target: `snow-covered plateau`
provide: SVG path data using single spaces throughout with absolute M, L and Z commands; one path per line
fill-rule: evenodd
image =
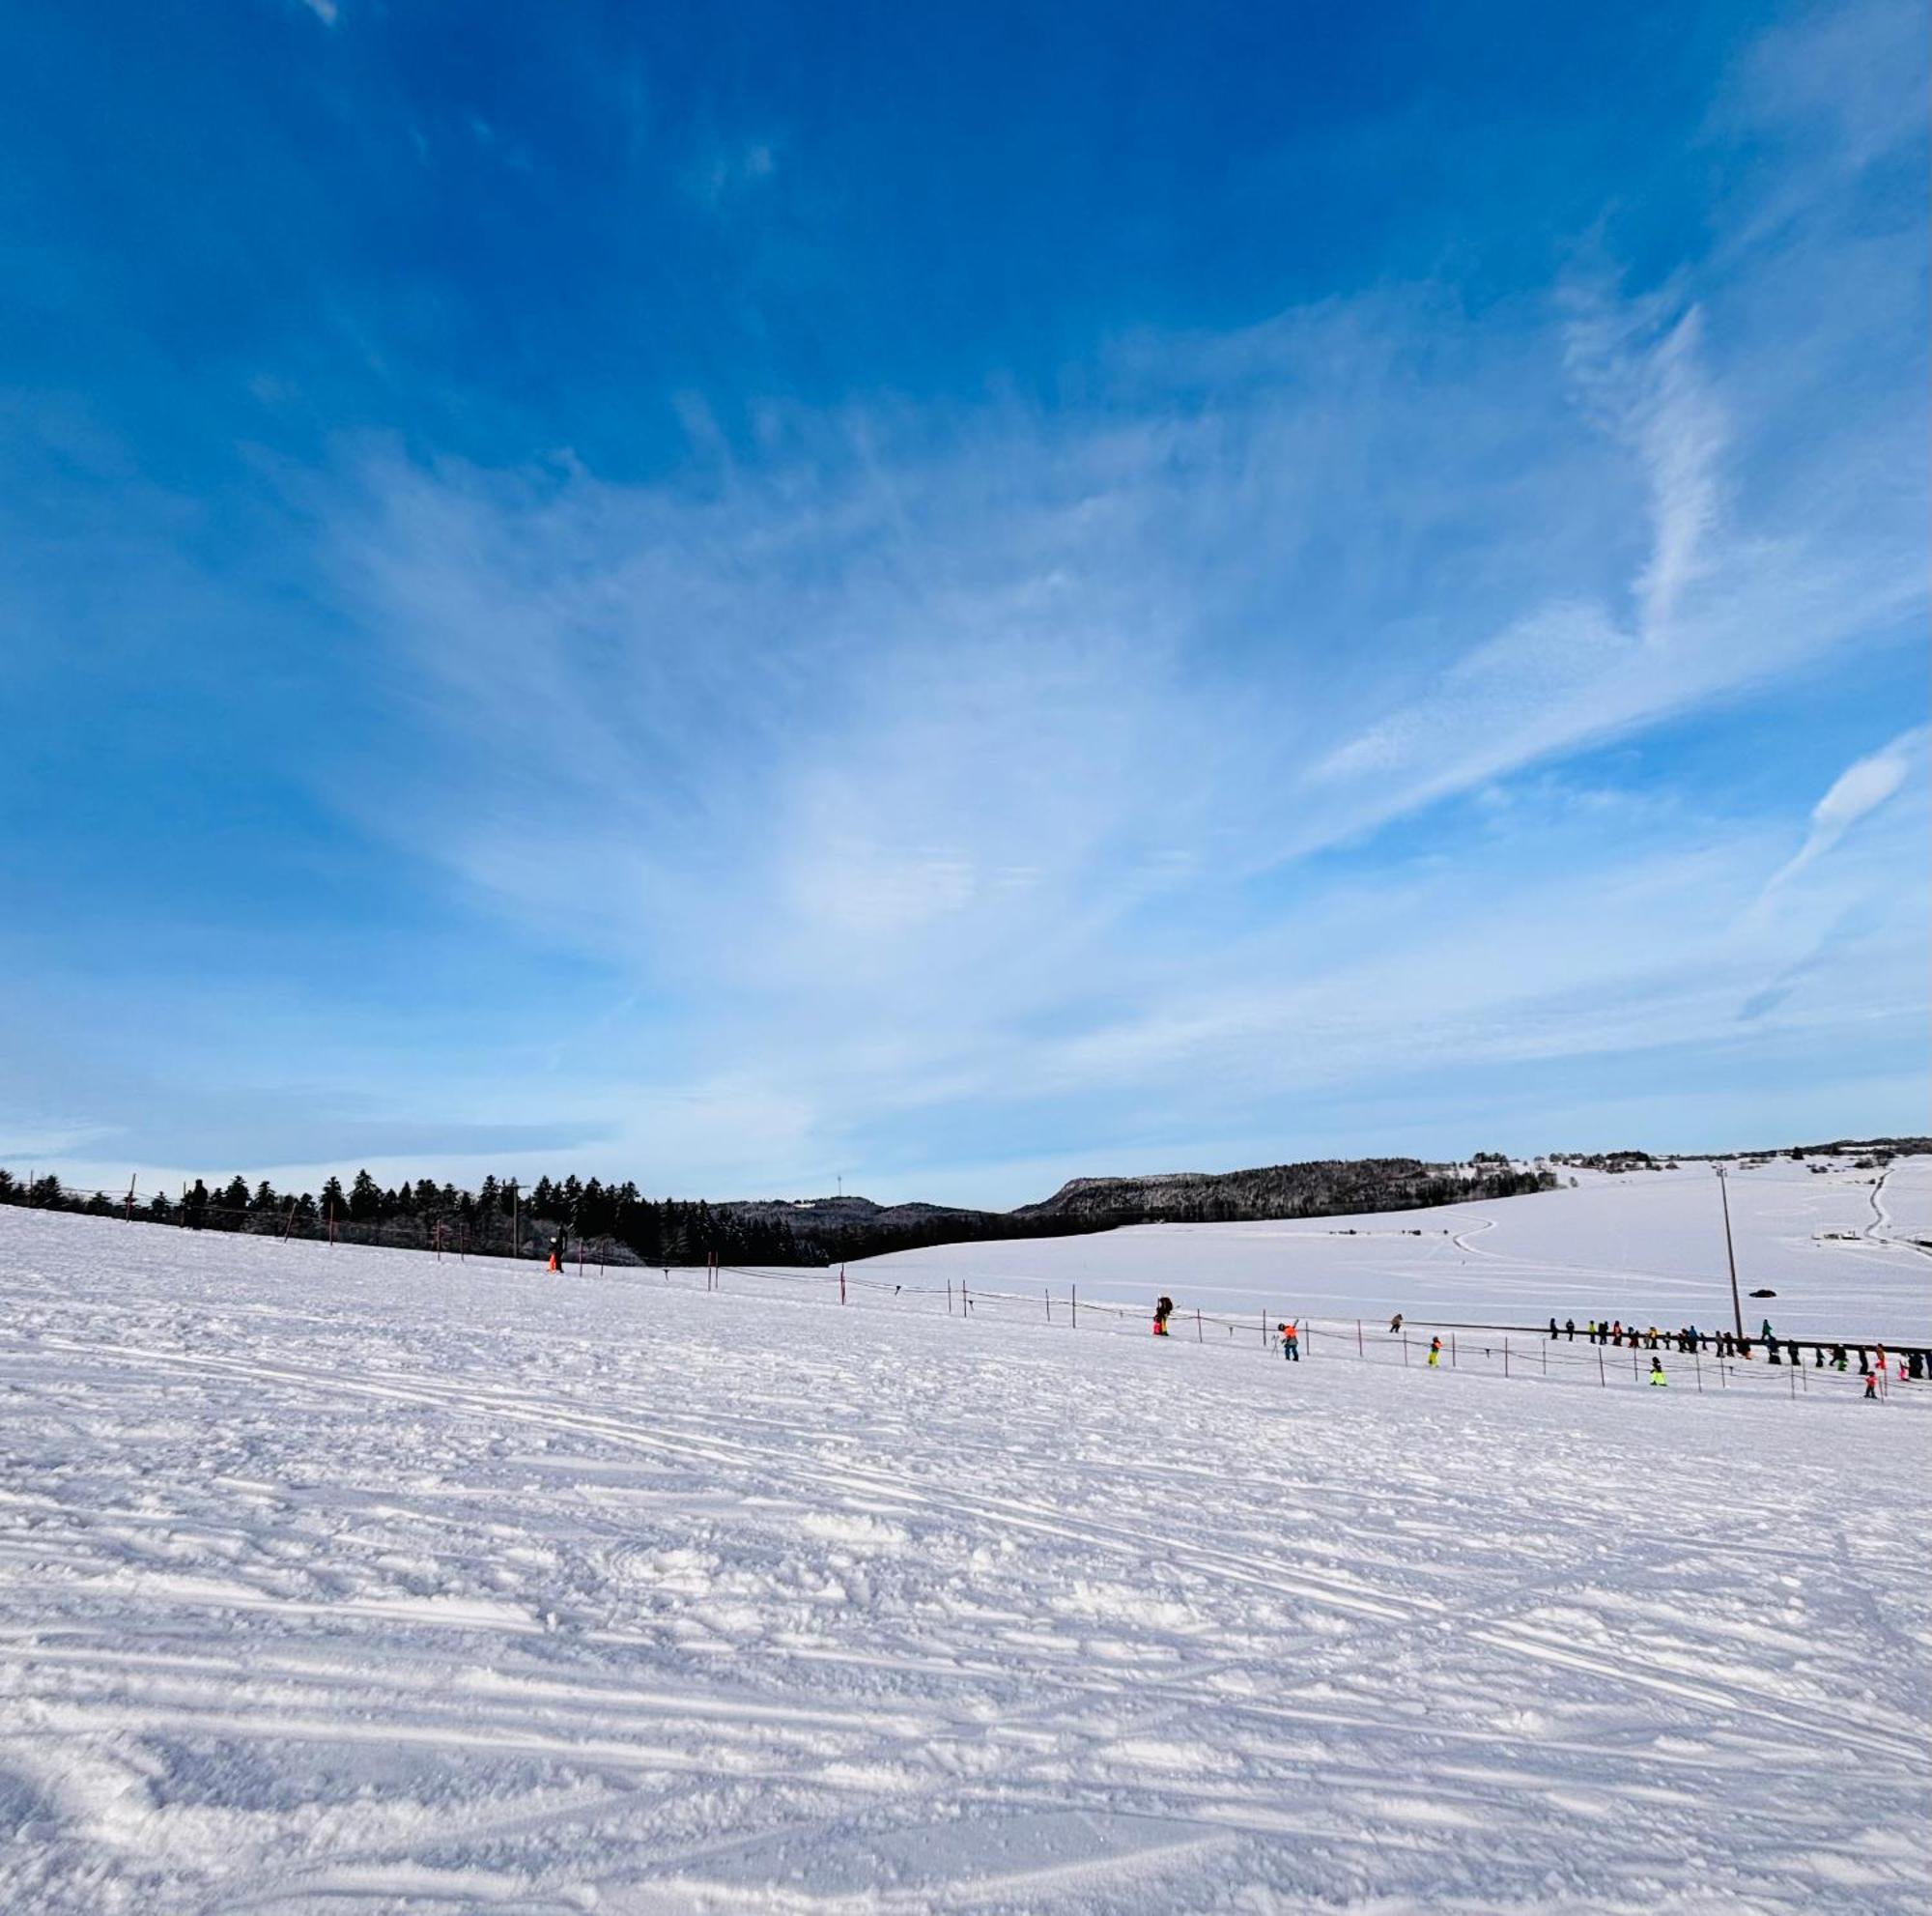
M 1507 1377 L 1485 1331 L 1463 1332 L 1457 1368 L 1404 1364 L 1381 1313 L 1474 1324 L 1598 1314 L 1721 1324 L 1729 1296 L 1708 1166 L 1446 1212 L 1277 1225 L 1177 1227 L 924 1252 L 825 1275 L 564 1273 L 0 1210 L 0 1901 L 6 1912 L 876 1912 L 1701 1911 L 1917 1912 L 1932 1903 L 1931 1383 L 1864 1402 L 1857 1377 L 1666 1358 L 1665 1390 L 1520 1333 Z M 1785 1329 L 1928 1340 L 1925 1159 L 1875 1174 L 1775 1165 L 1729 1180 L 1741 1274 Z M 1314 1318 L 1309 1357 L 1291 1367 L 1260 1334 L 1270 1310 Z M 1204 1325 L 1157 1342 L 1136 1312 L 1159 1289 Z

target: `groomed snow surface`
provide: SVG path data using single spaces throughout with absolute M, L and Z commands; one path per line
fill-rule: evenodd
M 1918 1912 L 1931 1897 L 1927 1384 L 1866 1405 L 1851 1381 L 1673 1376 L 1667 1391 L 1533 1369 L 1404 1367 L 1373 1326 L 1367 1362 L 1331 1330 L 1293 1368 L 1249 1335 L 1154 1341 L 1136 1323 L 998 1302 L 950 1316 L 933 1275 L 969 1253 L 988 1290 L 1050 1247 L 977 1245 L 853 1269 L 849 1306 L 825 1280 L 572 1273 L 234 1238 L 0 1210 L 0 1907 L 10 1912 L 754 1911 L 1762 1911 Z M 1887 1331 L 1922 1322 L 1923 1260 L 1909 1247 L 1853 1249 L 1823 1270 Z M 1122 1299 L 1214 1262 L 1172 1229 L 1076 1241 L 1064 1255 L 1122 1257 Z M 1502 1296 L 1471 1276 L 1407 1305 L 1479 1317 Z M 1487 1273 L 1533 1319 L 1567 1308 L 1508 1265 Z M 1292 1274 L 1341 1286 L 1349 1271 L 1296 1245 Z M 1512 1203 L 1590 1212 L 1590 1189 Z M 1157 1236 L 1177 1245 L 1164 1274 L 1136 1244 Z M 1596 1253 L 1634 1284 L 1634 1256 Z M 1631 1289 L 1604 1307 L 1649 1313 Z
M 1578 1171 L 1577 1187 L 1511 1199 L 1359 1216 L 1208 1226 L 1158 1226 L 1035 1243 L 957 1244 L 868 1262 L 868 1273 L 923 1284 L 962 1278 L 989 1289 L 1080 1291 L 1082 1298 L 1147 1297 L 1164 1289 L 1184 1308 L 1350 1320 L 1405 1311 L 1410 1319 L 1542 1325 L 1550 1316 L 1713 1330 L 1732 1324 L 1723 1215 L 1713 1165 L 1693 1161 L 1676 1171 L 1610 1175 Z M 1754 1333 L 1768 1315 L 1780 1335 L 1870 1338 L 1932 1345 L 1932 1157 L 1861 1171 L 1853 1158 L 1728 1165 L 1726 1185 L 1746 1327 Z

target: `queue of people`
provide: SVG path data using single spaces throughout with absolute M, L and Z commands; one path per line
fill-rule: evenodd
M 1652 1352 L 1648 1380 L 1653 1387 L 1668 1387 L 1662 1355 L 1669 1350 L 1683 1355 L 1707 1354 L 1721 1359 L 1754 1361 L 1759 1350 L 1771 1364 L 1803 1363 L 1800 1340 L 1776 1337 L 1767 1316 L 1757 1338 L 1727 1330 L 1705 1331 L 1690 1323 L 1672 1330 L 1612 1320 L 1588 1319 L 1581 1330 L 1587 1342 Z M 1932 1350 L 1913 1349 L 1888 1354 L 1884 1346 L 1848 1346 L 1843 1342 L 1806 1341 L 1815 1367 L 1842 1373 L 1850 1371 L 1852 1353 L 1856 1349 L 1859 1374 L 1866 1381 L 1865 1396 L 1871 1399 L 1890 1377 L 1888 1362 L 1895 1363 L 1898 1382 L 1932 1377 Z M 1275 1326 L 1275 1340 L 1286 1362 L 1299 1362 L 1302 1341 L 1300 1320 L 1283 1320 Z M 1152 1313 L 1152 1335 L 1167 1336 L 1175 1305 L 1170 1296 L 1159 1297 Z M 1575 1341 L 1579 1329 L 1573 1317 L 1560 1323 L 1552 1314 L 1546 1330 L 1549 1339 Z M 1429 1368 L 1440 1367 L 1442 1338 L 1432 1334 L 1426 1355 Z M 1405 1320 L 1400 1310 L 1390 1317 L 1389 1334 L 1401 1334 Z
M 1889 1355 L 1883 1345 L 1849 1346 L 1841 1342 L 1804 1340 L 1776 1336 L 1770 1319 L 1765 1318 L 1757 1337 L 1729 1330 L 1703 1331 L 1692 1323 L 1673 1330 L 1611 1320 L 1589 1319 L 1581 1329 L 1585 1340 L 1595 1344 L 1712 1356 L 1721 1359 L 1756 1361 L 1760 1357 L 1770 1364 L 1802 1365 L 1805 1349 L 1812 1353 L 1812 1367 L 1845 1372 L 1851 1368 L 1852 1353 L 1856 1351 L 1858 1375 L 1889 1378 L 1888 1361 L 1894 1363 L 1898 1382 L 1932 1377 L 1932 1350 L 1903 1350 Z M 1578 1329 L 1573 1317 L 1560 1325 L 1553 1316 L 1548 1321 L 1547 1335 L 1551 1340 L 1575 1341 Z

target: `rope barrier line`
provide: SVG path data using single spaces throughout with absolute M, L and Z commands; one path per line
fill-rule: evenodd
M 1552 1349 L 1546 1328 L 1458 1323 L 1455 1329 L 1496 1332 L 1488 1344 L 1451 1341 L 1443 1347 L 1448 1368 L 1473 1368 L 1513 1381 L 1548 1378 L 1551 1367 L 1577 1374 L 1557 1382 L 1589 1382 L 1588 1371 L 1595 1368 L 1600 1388 L 1622 1383 L 1621 1358 L 1626 1348 L 1633 1361 L 1631 1387 L 1649 1387 L 1646 1360 L 1653 1354 L 1665 1360 L 1665 1372 L 1677 1387 L 1728 1389 L 1735 1384 L 1761 1388 L 1783 1382 L 1787 1396 L 1808 1395 L 1813 1387 L 1861 1393 L 1864 1380 L 1859 1371 L 1680 1353 L 1662 1347 L 1654 1354 L 1645 1346 L 1584 1346 L 1588 1354 Z M 1392 1339 L 1402 1356 L 1376 1356 L 1390 1339 L 1367 1340 L 1360 1321 L 1296 1317 L 1304 1361 L 1338 1354 L 1352 1360 L 1392 1365 L 1412 1361 L 1406 1330 Z M 1038 1297 L 976 1287 L 972 1292 L 973 1315 L 986 1308 L 999 1320 L 1041 1330 Z M 1145 1335 L 1151 1313 L 1144 1306 L 1097 1301 L 1081 1300 L 1081 1314 L 1098 1313 L 1114 1321 L 1091 1332 L 1099 1335 Z M 1191 1311 L 1199 1326 L 1223 1328 L 1233 1347 L 1244 1348 L 1240 1333 L 1254 1328 L 1254 1319 L 1221 1312 Z M 891 1298 L 945 1297 L 945 1288 L 851 1277 L 847 1281 Z M 750 1281 L 781 1282 L 821 1273 L 745 1267 L 725 1267 Z M 1534 1371 L 1529 1348 L 1513 1341 L 1517 1329 L 1525 1329 L 1536 1344 Z M 1279 1337 L 1268 1333 L 1270 1359 L 1278 1362 Z M 1878 1384 L 1883 1394 L 1897 1381 L 1888 1374 Z M 1618 1348 L 1617 1367 L 1602 1360 Z M 1878 1348 L 1882 1340 L 1867 1339 L 1868 1348 Z

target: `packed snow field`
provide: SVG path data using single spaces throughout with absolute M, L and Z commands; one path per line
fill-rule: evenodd
M 696 1273 L 577 1274 L 220 1237 L 7 1210 L 0 1225 L 0 1909 L 58 1912 L 780 1912 L 1575 1911 L 1917 1911 L 1927 1904 L 1928 1436 L 1916 1386 L 1870 1405 L 1847 1391 L 1590 1389 L 1367 1362 L 1283 1362 L 1254 1345 L 1075 1332 L 1065 1321 L 951 1316 L 927 1295 L 741 1280 L 717 1294 Z M 1858 1265 L 1888 1312 L 1890 1249 Z
M 1344 1319 L 1403 1311 L 1415 1320 L 1539 1324 L 1550 1317 L 1719 1329 L 1732 1323 L 1723 1219 L 1712 1165 L 1692 1162 L 1677 1170 L 1612 1175 L 1578 1171 L 1577 1188 L 1420 1211 L 1242 1224 L 1149 1226 L 1094 1236 L 1013 1243 L 957 1244 L 867 1261 L 867 1273 L 920 1285 L 963 1279 L 981 1287 L 1140 1301 L 1165 1290 L 1184 1308 Z M 1876 1171 L 1837 1158 L 1820 1173 L 1788 1159 L 1730 1168 L 1727 1183 L 1740 1287 L 1750 1330 L 1768 1314 L 1780 1334 L 1932 1344 L 1932 1158 L 1912 1157 Z M 1758 1288 L 1776 1290 L 1776 1300 L 1751 1300 Z

